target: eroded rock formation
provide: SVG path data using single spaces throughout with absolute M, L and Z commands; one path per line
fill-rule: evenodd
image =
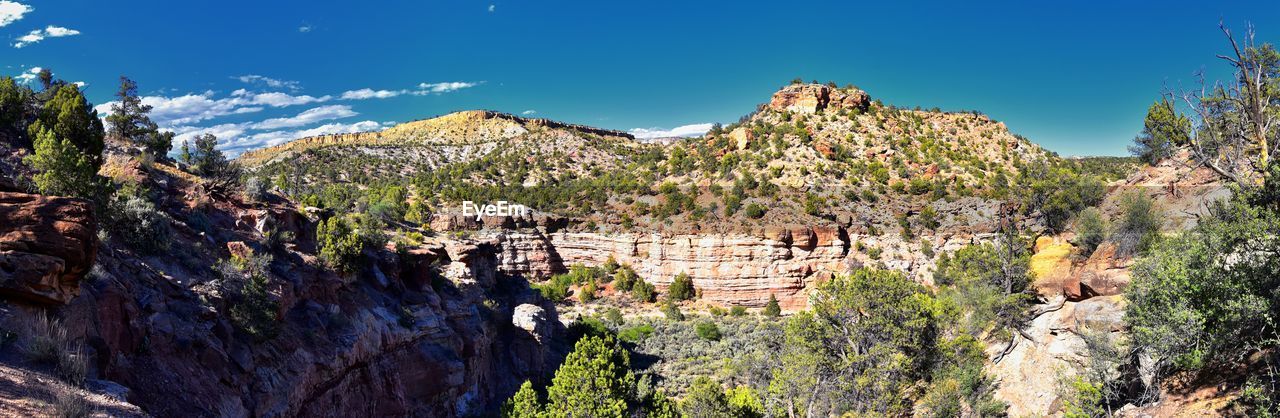
M 497 270 L 505 275 L 521 276 L 535 282 L 566 271 L 574 264 L 594 266 L 603 264 L 610 258 L 633 267 L 638 275 L 662 290 L 680 273 L 689 274 L 702 300 L 728 306 L 762 307 L 773 294 L 785 310 L 800 310 L 807 305 L 806 289 L 815 281 L 865 265 L 879 265 L 903 271 L 919 281 L 927 283 L 932 279 L 933 258 L 924 256 L 923 241 L 907 241 L 896 235 L 850 234 L 847 228 L 835 225 L 815 226 L 771 227 L 757 234 L 739 233 L 676 234 L 545 232 L 535 229 L 482 231 L 476 239 L 493 245 L 497 252 Z M 932 251 L 954 250 L 977 240 L 989 239 L 985 234 L 965 234 L 933 236 Z
M 830 107 L 865 111 L 869 105 L 869 95 L 862 90 L 833 88 L 829 86 L 816 84 L 792 84 L 781 89 L 773 95 L 768 106 L 773 110 L 800 113 L 813 113 Z
M 79 293 L 79 283 L 92 267 L 97 249 L 96 222 L 90 202 L 80 199 L 8 192 L 0 192 L 0 294 L 42 304 L 65 304 Z

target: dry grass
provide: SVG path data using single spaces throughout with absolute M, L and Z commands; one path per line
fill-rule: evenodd
M 79 386 L 84 383 L 87 372 L 87 360 L 81 344 L 74 343 L 59 320 L 49 318 L 44 312 L 34 315 L 24 316 L 19 324 L 19 346 L 25 356 L 32 362 L 53 365 L 60 377 L 69 383 Z
M 93 407 L 89 401 L 78 391 L 73 388 L 61 387 L 56 392 L 54 401 L 51 407 L 49 416 L 59 418 L 79 418 L 91 416 L 95 412 Z

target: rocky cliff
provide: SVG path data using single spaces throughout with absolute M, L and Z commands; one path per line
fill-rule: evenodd
M 143 254 L 115 239 L 103 242 L 99 251 L 89 204 L 80 200 L 0 192 L 0 296 L 0 327 L 11 331 L 40 311 L 48 311 L 62 322 L 68 341 L 82 342 L 89 380 L 122 389 L 119 396 L 155 416 L 459 416 L 489 412 L 527 379 L 537 379 L 556 362 L 551 345 L 559 328 L 553 310 L 544 310 L 525 284 L 497 274 L 498 255 L 494 246 L 433 242 L 397 254 L 386 248 L 366 253 L 373 263 L 344 276 L 318 266 L 311 237 L 316 219 L 288 208 L 288 202 L 250 203 L 235 197 L 203 200 L 192 186 L 158 166 L 148 175 L 162 192 L 158 202 L 174 232 L 172 241 L 161 254 Z M 268 293 L 277 308 L 271 321 L 277 330 L 269 335 L 250 335 L 234 322 L 238 280 L 217 272 L 218 262 L 234 255 L 268 255 Z M 280 249 L 261 244 L 267 231 L 295 233 L 299 240 Z
M 809 227 L 775 227 L 757 234 L 736 233 L 674 234 L 547 232 L 536 229 L 512 230 L 493 229 L 480 231 L 476 239 L 497 247 L 498 271 L 507 275 L 525 277 L 531 281 L 543 280 L 576 264 L 591 266 L 601 265 L 610 258 L 633 267 L 638 275 L 662 290 L 680 273 L 689 274 L 703 301 L 728 306 L 762 307 L 773 294 L 785 310 L 800 310 L 807 306 L 807 289 L 813 282 L 863 266 L 880 266 L 904 271 L 921 282 L 930 283 L 935 261 L 923 253 L 948 251 L 992 238 L 991 233 L 937 234 L 928 242 L 903 240 L 900 236 L 851 233 L 845 227 L 828 225 Z
M 65 304 L 79 294 L 79 281 L 92 267 L 97 250 L 96 221 L 90 203 L 85 200 L 0 191 L 0 295 L 24 299 L 35 303 Z

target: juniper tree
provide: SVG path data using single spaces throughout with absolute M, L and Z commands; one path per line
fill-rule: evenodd
M 148 113 L 152 110 L 152 106 L 143 104 L 141 99 L 137 94 L 137 84 L 126 76 L 121 76 L 119 89 L 116 95 L 118 101 L 111 106 L 112 114 L 106 117 L 113 138 L 142 146 L 148 152 L 155 156 L 163 158 L 172 148 L 173 132 L 159 130 L 158 125 L 149 118 Z

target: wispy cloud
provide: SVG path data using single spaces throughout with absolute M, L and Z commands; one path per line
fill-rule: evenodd
M 297 28 L 298 32 L 303 33 L 308 33 L 312 31 L 313 27 L 310 25 L 304 25 Z
M 535 110 L 531 109 L 530 110 L 526 110 L 520 113 L 523 115 L 530 116 L 528 115 L 533 115 L 539 113 Z
M 163 128 L 175 132 L 177 142 L 188 140 L 199 134 L 213 134 L 219 138 L 220 148 L 236 153 L 256 147 L 275 145 L 286 141 L 303 137 L 335 133 L 379 130 L 395 124 L 368 120 L 352 123 L 328 123 L 310 128 L 306 126 L 359 115 L 350 105 L 336 104 L 314 107 L 290 116 L 282 116 L 230 123 L 216 123 L 206 126 L 199 126 L 226 117 L 264 112 L 268 109 L 322 103 L 338 100 L 384 99 L 406 95 L 430 95 L 445 94 L 480 85 L 484 82 L 460 82 L 421 83 L 411 88 L 392 90 L 377 90 L 370 88 L 352 89 L 336 95 L 313 96 L 279 91 L 256 92 L 241 88 L 224 95 L 213 91 L 172 96 L 158 95 L 141 97 L 142 103 L 152 107 L 150 117 Z M 297 89 L 302 83 L 253 74 L 230 77 L 243 83 L 277 89 Z M 94 107 L 103 116 L 109 115 L 115 102 L 107 102 Z M 35 68 L 18 78 L 32 80 L 40 68 Z
M 483 81 L 479 82 L 452 82 L 430 83 L 420 83 L 418 86 L 419 90 L 414 94 L 443 94 L 477 86 L 483 83 Z
M 346 91 L 340 97 L 345 100 L 383 99 L 402 95 L 408 92 L 407 90 L 376 90 L 369 88 L 364 88 L 362 89 Z
M 449 93 L 483 84 L 483 80 L 479 82 L 459 82 L 419 83 L 415 89 L 383 90 L 377 90 L 370 88 L 365 88 L 343 92 L 340 96 L 341 99 L 348 100 L 385 99 L 401 96 L 406 94 L 420 96 Z
M 358 113 L 352 110 L 350 106 L 344 105 L 327 105 L 306 110 L 294 116 L 278 118 L 267 119 L 252 125 L 253 129 L 260 129 L 264 130 L 299 127 L 327 120 L 339 119 L 358 115 Z
M 39 42 L 47 38 L 51 38 L 72 36 L 81 34 L 78 30 L 55 26 L 50 25 L 43 29 L 34 30 L 23 36 L 18 38 L 18 42 L 13 43 L 13 47 L 20 48 Z
M 497 5 L 491 4 L 488 7 L 488 12 L 492 13 L 495 12 L 496 6 Z
M 713 123 L 700 123 L 680 126 L 672 129 L 652 128 L 637 128 L 627 131 L 638 139 L 647 139 L 677 137 L 690 137 L 703 135 L 713 127 Z
M 0 0 L 0 27 L 6 26 L 23 18 L 25 14 L 34 10 L 31 6 L 7 0 Z
M 292 95 L 280 92 L 255 93 L 242 89 L 232 92 L 231 97 L 218 97 L 214 91 L 172 97 L 162 96 L 145 96 L 141 98 L 143 104 L 152 106 L 151 117 L 156 123 L 164 127 L 187 125 L 226 116 L 259 112 L 268 107 L 283 107 L 325 102 L 331 100 L 331 96 Z M 107 102 L 94 107 L 102 115 L 111 114 L 111 107 L 118 102 Z
M 254 85 L 264 85 L 273 88 L 286 88 L 295 91 L 299 90 L 301 87 L 301 83 L 297 81 L 283 80 L 252 74 L 239 76 L 234 78 L 244 83 Z
M 386 128 L 388 124 L 368 120 L 352 123 L 330 123 L 311 128 L 299 130 L 284 130 L 265 132 L 248 135 L 239 134 L 220 136 L 220 148 L 232 155 L 237 155 L 246 150 L 276 145 L 296 139 L 301 138 L 322 135 L 357 132 L 378 131 Z
M 318 97 L 307 95 L 292 95 L 287 93 L 277 92 L 253 93 L 242 88 L 232 92 L 232 96 L 237 99 L 241 99 L 251 105 L 264 105 L 274 107 L 280 107 L 327 102 L 333 98 L 327 95 Z

